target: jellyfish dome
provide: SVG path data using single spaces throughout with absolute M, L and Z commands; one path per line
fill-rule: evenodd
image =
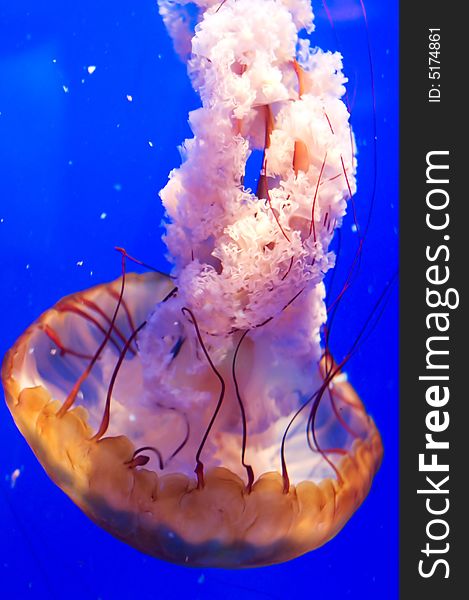
M 186 565 L 238 568 L 267 565 L 292 559 L 327 542 L 340 530 L 366 497 L 383 453 L 379 433 L 321 336 L 327 317 L 323 279 L 335 258 L 329 247 L 355 190 L 356 157 L 348 111 L 343 101 L 345 79 L 339 54 L 319 50 L 297 34 L 302 30 L 313 33 L 313 14 L 309 0 L 158 0 L 161 15 L 201 99 L 201 107 L 188 115 L 193 137 L 182 145 L 182 165 L 173 171 L 160 195 L 167 215 L 165 240 L 174 264 L 171 276 L 153 272 L 126 275 L 124 250 L 122 278 L 66 297 L 42 315 L 20 338 L 4 359 L 2 375 L 8 405 L 15 421 L 49 476 L 92 520 L 118 538 L 155 557 Z M 255 191 L 245 181 L 247 159 L 258 150 L 263 160 Z

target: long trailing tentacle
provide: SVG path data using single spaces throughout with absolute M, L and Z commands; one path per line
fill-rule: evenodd
M 242 437 L 241 460 L 243 467 L 246 469 L 248 477 L 247 491 L 250 493 L 254 482 L 254 472 L 252 466 L 246 463 L 245 457 L 247 445 L 247 419 L 244 404 L 241 395 L 238 381 L 236 373 L 236 363 L 241 346 L 249 331 L 247 329 L 242 335 L 236 347 L 232 363 L 232 375 L 236 394 L 241 414 L 242 424 Z
M 127 340 L 121 352 L 116 365 L 112 374 L 108 388 L 103 416 L 97 432 L 91 439 L 94 441 L 98 441 L 106 432 L 109 426 L 112 395 L 116 380 L 122 364 L 131 345 L 137 336 L 147 323 L 145 320 L 130 336 Z
M 125 265 L 126 257 L 123 251 L 121 265 L 122 273 L 120 295 L 113 314 L 110 325 L 103 340 L 89 364 L 75 383 L 71 391 L 63 404 L 57 413 L 57 417 L 59 418 L 63 417 L 68 410 L 72 407 L 74 403 L 82 385 L 89 375 L 109 340 L 115 324 L 125 289 L 126 270 Z
M 220 383 L 220 392 L 217 404 L 198 449 L 196 456 L 196 465 L 195 472 L 197 476 L 198 484 L 199 489 L 204 487 L 204 466 L 200 458 L 202 452 L 209 435 L 220 410 L 225 396 L 226 386 L 224 379 L 214 364 L 209 354 L 203 341 L 201 333 L 195 317 L 192 311 L 188 307 L 183 307 L 182 311 L 185 316 L 189 315 L 195 330 L 197 338 L 207 361 Z

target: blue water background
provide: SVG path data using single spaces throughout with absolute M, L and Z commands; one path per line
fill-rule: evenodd
M 157 192 L 165 184 L 169 171 L 180 163 L 177 145 L 190 135 L 186 113 L 199 105 L 182 65 L 175 55 L 153 0 L 126 1 L 0 0 L 0 356 L 34 318 L 64 295 L 119 276 L 120 260 L 113 247 L 124 246 L 130 253 L 161 268 L 166 268 L 160 225 L 162 214 Z M 384 462 L 365 503 L 337 537 L 319 550 L 284 565 L 241 572 L 182 568 L 144 556 L 94 526 L 48 478 L 16 428 L 4 403 L 0 402 L 0 594 L 1 598 L 134 599 L 257 599 L 310 598 L 393 599 L 397 597 L 397 442 L 397 293 L 393 289 L 385 312 L 346 369 L 382 433 L 385 449 Z M 321 2 L 315 2 L 317 32 L 312 39 L 323 48 L 342 50 L 350 79 L 349 96 L 359 151 L 359 191 L 355 200 L 362 231 L 372 202 L 373 178 L 377 175 L 376 196 L 358 275 L 341 305 L 332 336 L 332 349 L 338 357 L 347 351 L 397 267 L 397 61 L 398 55 L 397 0 L 366 0 L 375 84 L 378 164 L 374 171 L 373 99 L 366 29 L 359 0 L 331 0 L 329 6 L 335 22 L 332 30 Z M 351 213 L 344 223 L 342 249 L 336 284 L 343 282 L 357 244 Z M 13 488 L 11 475 L 16 468 L 21 472 Z

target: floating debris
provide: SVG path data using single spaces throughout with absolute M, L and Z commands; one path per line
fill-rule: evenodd
M 11 474 L 9 478 L 10 480 L 10 485 L 11 489 L 15 488 L 17 480 L 21 474 L 21 470 L 20 468 L 16 468 Z

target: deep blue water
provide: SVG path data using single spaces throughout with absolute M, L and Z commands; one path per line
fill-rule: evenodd
M 125 1 L 0 0 L 0 356 L 32 320 L 66 294 L 119 276 L 121 262 L 112 247 L 122 245 L 132 254 L 165 269 L 160 225 L 162 214 L 157 192 L 165 184 L 169 171 L 180 163 L 177 147 L 189 134 L 187 111 L 199 105 L 182 65 L 175 56 L 153 0 Z M 384 439 L 385 457 L 368 499 L 339 535 L 323 548 L 289 563 L 269 568 L 236 572 L 187 569 L 151 559 L 122 544 L 90 522 L 47 477 L 13 423 L 5 404 L 0 402 L 0 596 L 5 598 L 130 599 L 270 599 L 312 597 L 334 599 L 397 598 L 397 440 L 397 294 L 394 288 L 384 313 L 346 369 L 377 424 Z M 315 2 L 318 46 L 344 52 L 346 73 L 350 76 L 349 97 L 359 150 L 359 192 L 355 199 L 360 224 L 366 222 L 373 196 L 373 177 L 377 177 L 375 201 L 358 275 L 339 309 L 331 345 L 337 357 L 348 349 L 397 267 L 397 41 L 397 0 L 366 0 L 377 106 L 374 114 L 366 29 L 359 0 L 334 0 L 329 3 L 335 24 L 332 30 L 321 3 Z M 343 226 L 343 240 L 336 285 L 344 280 L 357 243 L 351 215 Z M 377 124 L 377 171 L 374 167 L 373 113 Z M 17 467 L 22 472 L 12 488 L 10 476 Z

